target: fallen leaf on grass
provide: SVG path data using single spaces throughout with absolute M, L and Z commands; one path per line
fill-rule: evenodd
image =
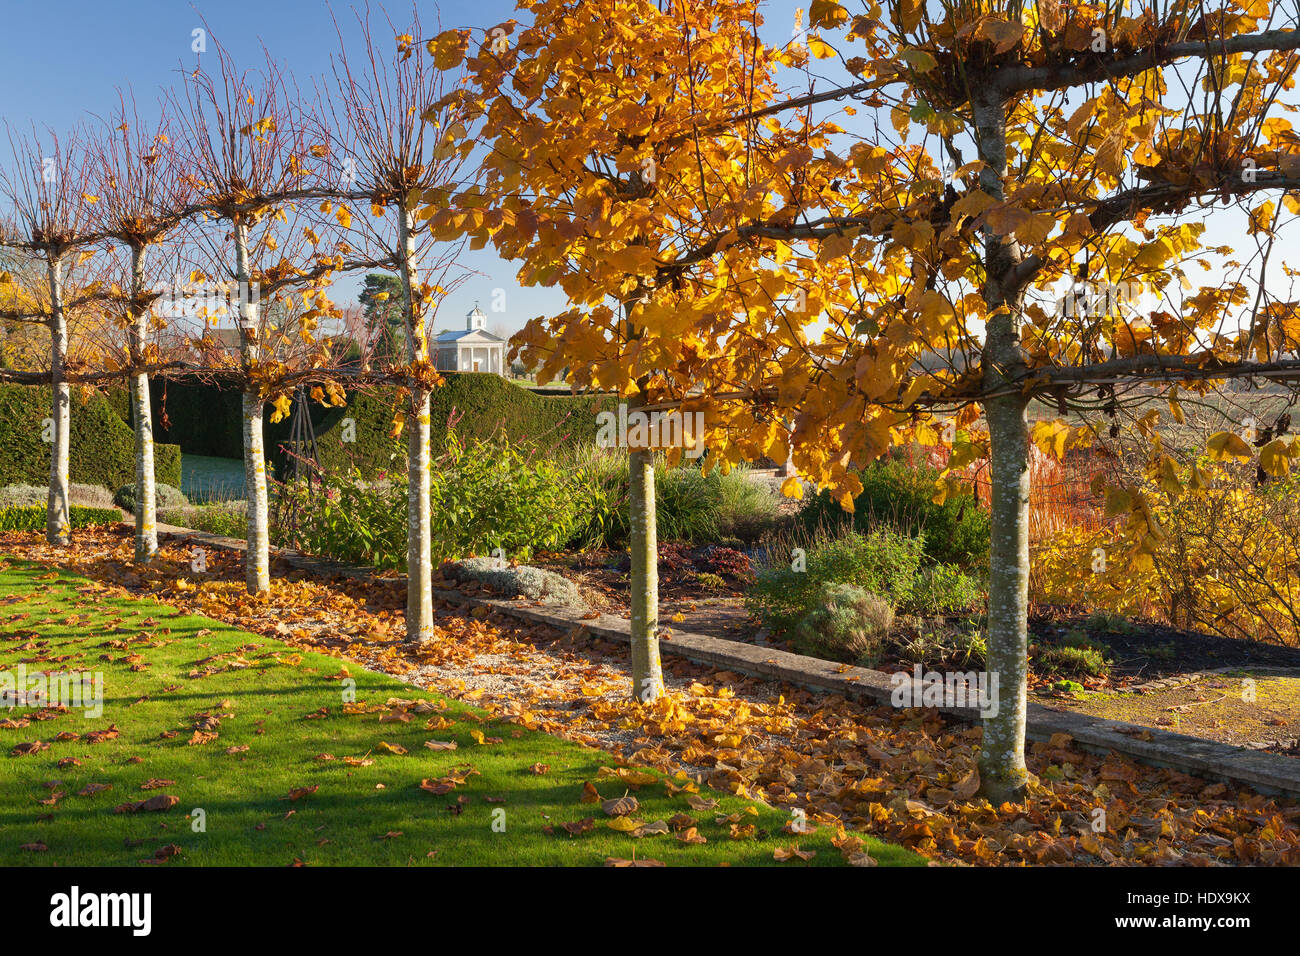
M 780 847 L 775 848 L 773 852 L 773 858 L 779 862 L 785 862 L 792 859 L 797 859 L 807 862 L 816 856 L 816 851 L 806 850 L 801 850 L 797 845 L 786 848 Z
M 456 750 L 458 746 L 455 741 L 447 741 L 429 740 L 424 743 L 425 748 L 435 751 L 451 751 Z
M 618 777 L 622 782 L 634 786 L 646 786 L 659 782 L 661 778 L 652 773 L 632 768 L 622 767 L 617 768 L 601 767 L 597 775 L 598 779 L 611 776 Z
M 623 796 L 623 797 L 607 800 L 602 803 L 602 809 L 608 816 L 619 817 L 633 813 L 639 808 L 639 802 L 633 796 Z
M 179 856 L 181 852 L 181 847 L 175 844 L 168 844 L 158 848 L 152 857 L 139 860 L 142 864 L 153 865 L 159 865 L 176 856 Z
M 120 736 L 120 732 L 115 725 L 111 725 L 106 730 L 92 732 L 85 735 L 85 741 L 92 744 L 100 743 L 107 740 L 114 739 Z
M 307 787 L 292 788 L 288 793 L 286 799 L 296 801 L 302 798 L 315 793 L 319 789 L 319 785 L 312 785 Z
M 625 859 L 613 857 L 607 857 L 605 863 L 605 867 L 616 867 L 620 868 L 629 867 L 664 867 L 667 865 L 661 861 L 653 859 Z
M 114 811 L 115 813 L 154 812 L 168 810 L 180 803 L 179 797 L 166 794 L 160 794 L 146 800 L 124 803 L 117 806 Z

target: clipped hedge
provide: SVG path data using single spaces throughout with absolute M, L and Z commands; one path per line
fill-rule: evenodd
M 0 508 L 0 532 L 23 531 L 42 531 L 46 530 L 47 508 L 43 506 L 17 506 L 6 508 Z M 115 524 L 121 522 L 121 513 L 115 509 L 91 508 L 73 505 L 69 509 L 70 526 L 75 529 L 94 525 Z
M 553 451 L 591 443 L 596 437 L 596 415 L 600 410 L 617 406 L 613 396 L 540 395 L 490 373 L 453 373 L 447 376 L 447 384 L 435 390 L 431 397 L 431 452 L 435 457 L 445 449 L 449 421 L 454 409 L 458 419 L 455 431 L 466 444 L 493 438 L 502 428 L 510 442 L 530 441 Z M 330 468 L 354 464 L 367 475 L 405 463 L 389 461 L 393 450 L 391 435 L 394 411 L 401 399 L 397 388 L 384 388 L 350 394 L 347 407 L 333 410 L 316 433 L 321 462 Z M 354 443 L 343 442 L 345 420 L 353 420 Z
M 104 395 L 75 387 L 72 391 L 70 469 L 69 481 L 99 485 L 114 491 L 135 478 L 134 434 Z M 50 416 L 51 390 L 46 386 L 0 384 L 0 486 L 15 484 L 49 485 L 50 445 L 42 439 L 44 420 Z M 155 447 L 155 473 L 158 481 L 179 486 L 181 453 L 178 445 L 156 442 Z

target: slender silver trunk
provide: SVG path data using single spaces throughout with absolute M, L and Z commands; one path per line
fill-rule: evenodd
M 410 397 L 408 432 L 408 536 L 407 559 L 408 595 L 407 608 L 407 638 L 412 641 L 422 641 L 433 637 L 430 475 L 430 392 L 422 389 L 412 389 Z
M 51 336 L 51 381 L 52 385 L 50 477 L 47 504 L 47 540 L 51 545 L 66 546 L 71 542 L 69 468 L 70 446 L 70 388 L 65 378 L 68 346 L 68 330 L 63 305 L 63 275 L 61 257 L 51 256 L 48 265 L 48 272 L 51 302 L 50 332 Z
M 653 450 L 631 450 L 629 454 L 629 474 L 630 482 L 629 503 L 630 515 L 631 659 L 634 697 L 644 702 L 653 701 L 664 692 L 658 640 L 658 592 L 654 457 Z
M 1030 478 L 1027 403 L 1018 393 L 988 400 L 983 407 L 990 427 L 991 481 L 991 524 L 987 668 L 998 677 L 999 696 L 997 714 L 985 720 L 979 764 L 982 794 L 995 804 L 1020 799 L 1028 779 L 1024 753 L 1027 700 L 1027 625 L 1029 557 L 1028 536 Z M 1025 369 L 1019 322 L 1020 290 L 1003 285 L 1009 269 L 1021 260 L 1019 245 L 1014 239 L 985 232 L 986 281 L 981 293 L 991 314 L 987 324 L 983 360 L 985 388 L 995 387 Z M 1006 165 L 1005 102 L 977 100 L 974 105 L 977 145 L 985 167 L 980 176 L 983 191 L 1002 199 Z
M 426 387 L 411 384 L 409 418 L 406 424 L 408 449 L 408 516 L 406 629 L 408 641 L 425 641 L 433 636 L 431 511 L 430 498 L 430 392 Z M 403 309 L 408 362 L 428 361 L 429 353 L 423 326 L 423 305 L 418 301 L 419 281 L 413 232 L 414 220 L 404 203 L 399 213 L 400 273 L 403 290 Z
M 137 370 L 131 375 L 131 396 L 135 443 L 135 562 L 146 563 L 152 560 L 158 549 L 156 523 L 156 492 L 149 377 L 145 371 Z M 132 247 L 132 313 L 130 331 L 130 351 L 133 363 L 144 364 L 148 331 L 149 309 L 143 305 L 144 285 L 144 260 L 146 247 L 139 245 Z
M 246 384 L 242 399 L 243 421 L 243 447 L 247 506 L 246 545 L 246 589 L 254 594 L 270 590 L 269 554 L 269 527 L 266 468 L 263 425 L 264 409 L 263 395 L 250 384 Z M 252 292 L 248 255 L 248 227 L 241 221 L 234 224 L 239 313 L 244 371 L 248 373 L 256 362 L 260 352 L 259 304 Z

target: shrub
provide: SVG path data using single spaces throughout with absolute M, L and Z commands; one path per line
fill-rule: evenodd
M 711 590 L 723 590 L 727 587 L 725 579 L 713 572 L 704 571 L 696 574 L 695 579 L 701 586 Z
M 441 569 L 443 577 L 455 581 L 477 581 L 506 596 L 520 596 L 547 604 L 585 609 L 587 604 L 574 583 L 554 572 L 526 565 L 503 566 L 494 558 L 475 557 L 442 565 Z
M 502 440 L 462 443 L 454 433 L 431 469 L 431 525 L 433 558 L 440 561 L 500 549 L 510 556 L 526 557 L 539 550 L 559 550 L 573 537 L 592 496 L 570 471 L 556 462 Z M 316 555 L 392 569 L 405 568 L 407 532 L 407 489 L 403 448 L 390 441 L 389 463 L 399 470 L 370 481 L 358 467 L 327 476 L 325 486 L 309 490 L 305 485 L 283 485 L 275 535 L 278 541 Z
M 18 506 L 32 506 L 47 507 L 49 487 L 42 485 L 16 484 L 0 488 L 0 508 Z M 113 496 L 104 486 L 79 483 L 70 483 L 70 504 L 92 508 L 108 509 L 114 507 Z
M 656 456 L 656 533 L 661 541 L 677 540 L 697 545 L 728 540 L 741 544 L 754 542 L 777 521 L 778 497 L 770 487 L 749 480 L 746 466 L 733 467 L 727 475 L 717 468 L 703 475 L 698 461 L 684 460 L 678 467 L 670 467 L 662 456 Z M 629 536 L 627 501 L 629 481 L 627 452 L 592 447 L 573 452 L 571 466 L 588 492 L 592 510 L 575 531 L 573 543 L 580 548 L 624 546 Z
M 900 661 L 934 667 L 946 665 L 965 667 L 969 665 L 984 666 L 987 659 L 987 636 L 977 622 L 971 621 L 957 627 L 947 627 L 924 631 L 899 641 L 895 649 Z
M 241 539 L 245 537 L 247 526 L 246 501 L 228 501 L 227 502 L 162 509 L 158 513 L 158 522 L 216 535 Z M 273 542 L 278 546 L 286 546 L 286 542 L 275 538 L 273 527 Z
M 569 544 L 579 550 L 603 547 L 615 547 L 627 541 L 629 530 L 628 500 L 629 494 L 629 468 L 626 454 L 599 448 L 593 445 L 584 445 L 567 455 L 568 466 L 586 495 L 587 504 L 571 537 Z
M 47 508 L 43 506 L 15 506 L 0 508 L 0 532 L 15 531 L 42 531 L 46 530 Z M 98 525 L 115 524 L 121 522 L 121 513 L 115 509 L 92 508 L 73 505 L 69 509 L 69 522 L 73 529 Z
M 794 631 L 792 647 L 799 653 L 826 659 L 874 664 L 893 621 L 893 609 L 885 598 L 850 584 L 826 584 L 819 594 L 816 606 L 803 615 Z
M 933 501 L 938 471 L 927 467 L 913 467 L 901 461 L 876 462 L 858 473 L 864 489 L 854 500 L 854 513 L 848 514 L 825 490 L 811 497 L 800 511 L 799 519 L 806 531 L 848 525 L 861 532 L 883 525 L 909 536 L 925 535 L 925 556 L 928 562 L 972 566 L 986 562 L 989 548 L 989 516 L 979 506 L 973 495 L 968 493 L 951 496 L 940 506 Z
M 733 538 L 754 542 L 776 519 L 778 503 L 772 489 L 749 480 L 747 467 L 737 465 L 725 475 L 718 467 L 704 475 L 698 464 L 688 461 L 675 468 L 664 466 L 656 473 L 656 526 L 658 535 L 666 540 L 682 540 L 697 545 L 725 538 Z
M 189 504 L 187 497 L 177 488 L 171 485 L 162 483 L 155 483 L 155 506 L 158 510 L 183 507 Z M 135 482 L 121 486 L 113 497 L 113 503 L 124 510 L 134 514 L 136 502 Z
M 1123 617 L 1157 617 L 1177 628 L 1300 647 L 1300 477 L 1276 477 L 1256 488 L 1254 465 L 1247 470 L 1204 459 L 1197 461 L 1203 487 L 1175 492 L 1139 471 L 1138 462 L 1119 461 L 1119 473 L 1155 520 L 1149 532 L 1136 519 L 1092 530 L 1065 530 L 1043 541 L 1034 553 L 1031 587 L 1035 600 L 1094 611 L 1093 630 L 1133 630 Z
M 965 611 L 982 604 L 984 599 L 984 586 L 979 579 L 963 572 L 953 565 L 938 564 L 921 570 L 916 581 L 909 604 L 909 609 L 920 614 L 935 614 Z
M 786 564 L 765 567 L 757 572 L 755 581 L 746 594 L 746 606 L 770 629 L 779 634 L 788 633 L 819 598 L 822 587 L 828 584 L 850 584 L 884 596 L 895 606 L 908 606 L 911 601 L 924 546 L 924 538 L 908 538 L 886 528 L 864 535 L 850 531 L 841 533 L 836 538 L 822 533 L 806 547 L 806 570 L 799 571 Z
M 1096 648 L 1062 645 L 1045 645 L 1039 647 L 1035 656 L 1035 662 L 1038 667 L 1048 672 L 1099 677 L 1108 672 L 1109 666 L 1102 651 Z
M 354 469 L 344 474 L 329 476 L 325 485 L 288 484 L 279 488 L 272 530 L 273 538 L 277 544 L 343 562 L 366 564 L 381 568 L 404 569 L 406 560 L 407 524 L 406 484 L 383 480 L 367 481 Z
M 568 543 L 578 527 L 588 494 L 559 463 L 539 455 L 535 447 L 523 446 L 502 439 L 464 444 L 456 433 L 450 433 L 444 451 L 432 468 L 433 534 L 438 546 L 435 559 L 502 549 L 507 554 L 527 557 L 536 550 L 558 550 Z
M 69 477 L 72 481 L 115 489 L 135 479 L 134 435 L 102 394 L 74 387 L 72 391 L 70 459 Z M 0 384 L 0 486 L 20 483 L 48 486 L 50 464 L 50 445 L 41 439 L 44 421 L 50 414 L 51 391 L 47 386 Z M 180 485 L 180 451 L 179 446 L 155 443 L 155 468 L 158 481 Z

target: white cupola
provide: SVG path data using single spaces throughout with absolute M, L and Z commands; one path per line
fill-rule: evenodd
M 471 331 L 485 329 L 486 323 L 486 316 L 481 310 L 477 302 L 474 309 L 467 314 L 467 330 Z

